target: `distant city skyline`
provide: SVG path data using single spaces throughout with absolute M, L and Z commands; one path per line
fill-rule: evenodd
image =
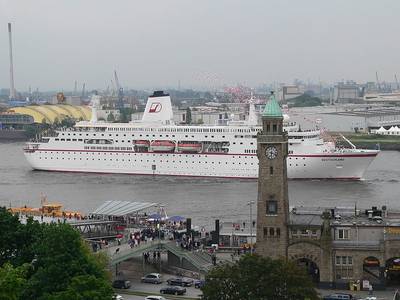
M 400 27 L 396 14 L 400 9 L 400 1 L 393 0 L 375 1 L 355 0 L 351 1 L 339 0 L 324 2 L 316 0 L 294 1 L 285 0 L 279 1 L 210 0 L 198 1 L 177 0 L 161 1 L 124 1 L 86 0 L 55 1 L 46 0 L 30 1 L 0 0 L 0 88 L 9 88 L 9 63 L 7 22 L 11 22 L 13 26 L 14 68 L 16 91 L 27 91 L 29 86 L 34 90 L 74 90 L 74 82 L 78 81 L 78 91 L 85 82 L 87 90 L 112 88 L 113 71 L 117 70 L 122 86 L 136 89 L 178 87 L 186 88 L 215 87 L 240 84 L 254 87 L 265 83 L 282 82 L 291 83 L 296 78 L 306 81 L 334 82 L 351 79 L 360 82 L 374 81 L 377 70 L 381 81 L 394 81 L 394 75 L 400 72 L 398 61 L 400 43 L 395 39 Z

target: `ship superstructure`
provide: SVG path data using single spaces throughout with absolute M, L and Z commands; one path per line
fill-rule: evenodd
M 96 121 L 96 95 L 93 99 L 92 120 L 77 123 L 74 128 L 58 131 L 52 136 L 45 137 L 37 141 L 27 143 L 24 149 L 25 155 L 33 169 L 55 171 L 134 174 L 243 178 L 258 178 L 257 137 L 262 128 L 256 124 L 254 107 L 250 104 L 249 122 L 232 122 L 225 126 L 187 126 L 174 124 L 170 96 L 160 91 L 149 97 L 142 120 L 137 122 L 123 123 L 109 123 Z M 318 130 L 300 131 L 298 125 L 285 119 L 285 127 L 289 140 L 289 155 L 287 159 L 288 173 L 289 178 L 296 179 L 360 179 L 369 165 L 378 153 L 378 150 L 348 149 L 338 149 L 333 142 L 324 142 Z

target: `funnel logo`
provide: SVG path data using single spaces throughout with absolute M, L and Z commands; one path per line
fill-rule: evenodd
M 152 103 L 149 109 L 149 113 L 156 113 L 160 112 L 162 107 L 161 103 L 155 102 L 153 103 Z

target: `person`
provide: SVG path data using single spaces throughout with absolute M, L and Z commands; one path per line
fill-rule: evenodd
M 212 263 L 215 267 L 216 265 L 216 256 L 214 253 L 212 256 Z

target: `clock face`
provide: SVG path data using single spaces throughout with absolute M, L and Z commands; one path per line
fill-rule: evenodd
M 278 153 L 278 151 L 275 147 L 271 146 L 266 148 L 266 154 L 267 158 L 271 160 L 276 158 Z

